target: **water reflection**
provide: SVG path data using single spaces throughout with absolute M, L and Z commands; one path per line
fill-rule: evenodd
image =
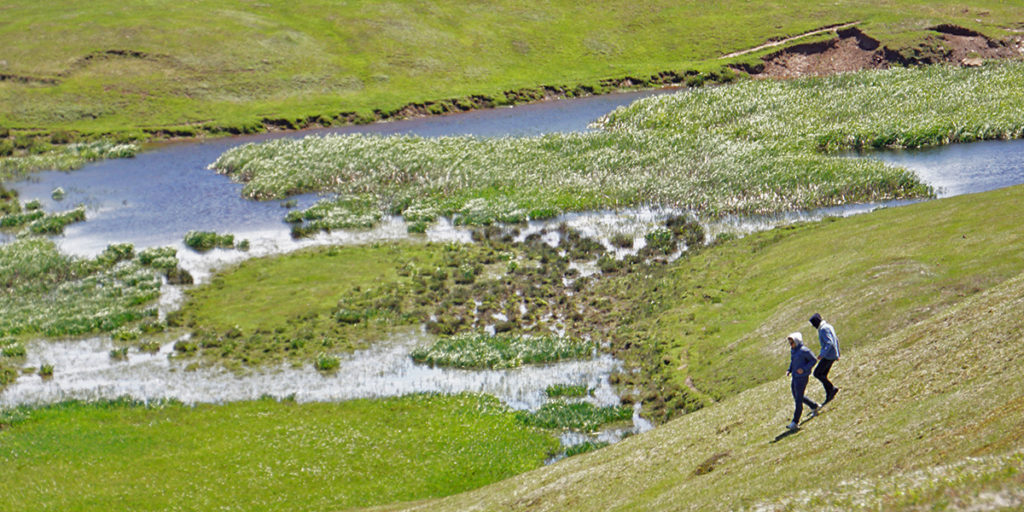
M 0 394 L 0 407 L 76 399 L 89 400 L 127 396 L 141 400 L 176 399 L 188 403 L 251 400 L 266 396 L 281 398 L 292 396 L 298 402 L 377 398 L 425 392 L 451 393 L 480 392 L 495 396 L 513 408 L 535 410 L 546 401 L 545 388 L 555 384 L 585 385 L 595 393 L 586 399 L 598 406 L 618 405 L 619 399 L 607 378 L 620 364 L 607 354 L 587 360 L 528 366 L 503 370 L 467 370 L 430 367 L 413 363 L 408 354 L 416 347 L 430 343 L 434 340 L 417 328 L 398 333 L 368 349 L 340 355 L 341 362 L 338 371 L 325 374 L 316 371 L 310 364 L 257 369 L 238 374 L 219 367 L 189 368 L 190 360 L 173 358 L 173 342 L 165 343 L 157 353 L 146 353 L 131 349 L 125 361 L 114 361 L 110 355 L 113 345 L 106 337 L 66 341 L 36 341 L 29 344 L 26 364 L 37 368 L 42 364 L 54 365 L 53 376 L 23 375 Z

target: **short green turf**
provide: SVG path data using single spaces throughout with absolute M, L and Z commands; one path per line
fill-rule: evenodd
M 0 413 L 0 455 L 0 510 L 102 511 L 115 510 L 243 510 L 252 511 L 333 510 L 442 496 L 481 486 L 539 466 L 560 444 L 552 434 L 520 425 L 514 414 L 491 397 L 415 395 L 407 397 L 334 403 L 298 403 L 269 400 L 189 406 L 174 404 L 147 406 L 122 402 L 93 404 L 73 403 Z
M 784 2 L 729 0 L 710 6 L 699 1 L 617 0 L 595 5 L 563 0 L 525 3 L 506 0 L 491 2 L 364 1 L 340 3 L 323 0 L 271 1 L 240 4 L 227 0 L 128 2 L 102 0 L 90 2 L 9 0 L 0 7 L 0 76 L 0 127 L 48 133 L 64 130 L 86 134 L 137 133 L 147 129 L 189 136 L 207 128 L 262 129 L 261 119 L 330 118 L 346 111 L 372 117 L 374 110 L 391 111 L 409 103 L 477 95 L 500 96 L 504 91 L 527 87 L 587 84 L 600 88 L 601 79 L 646 76 L 665 71 L 721 69 L 720 55 L 827 26 L 859 20 L 862 29 L 887 44 L 913 47 L 930 34 L 926 29 L 942 23 L 961 25 L 1000 39 L 1024 19 L 1024 6 L 999 0 L 951 1 L 897 0 L 882 3 L 852 0 L 825 3 L 806 0 Z

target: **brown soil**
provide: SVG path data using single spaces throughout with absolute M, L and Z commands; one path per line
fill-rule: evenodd
M 985 59 L 1021 58 L 1024 54 L 1024 38 L 1007 41 L 996 41 L 968 29 L 951 25 L 941 25 L 930 29 L 934 33 L 925 38 L 924 42 L 915 47 L 895 50 L 882 46 L 879 42 L 854 27 L 837 31 L 837 38 L 827 41 L 796 45 L 763 57 L 763 63 L 756 66 L 745 66 L 742 70 L 756 77 L 775 78 L 794 78 L 804 76 L 816 76 L 869 69 L 886 68 L 893 64 L 906 65 L 930 64 L 943 62 L 969 66 L 978 65 Z

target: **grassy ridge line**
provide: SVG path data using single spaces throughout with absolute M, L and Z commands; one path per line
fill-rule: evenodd
M 515 414 L 492 397 L 465 395 L 415 395 L 391 399 L 301 404 L 268 400 L 189 406 L 174 404 L 151 406 L 120 402 L 92 404 L 78 403 L 0 411 L 0 510 L 330 510 L 444 495 L 474 488 L 538 466 L 560 446 L 552 434 L 521 425 Z
M 379 508 L 389 510 L 603 510 L 872 509 L 901 510 L 955 503 L 966 506 L 991 500 L 993 494 L 1018 505 L 1022 500 L 1024 434 L 1019 421 L 1024 405 L 1018 389 L 1005 384 L 1024 378 L 1024 364 L 1017 342 L 1024 334 L 1024 274 L 1019 274 L 934 316 L 887 335 L 869 348 L 847 349 L 833 377 L 844 390 L 828 412 L 806 424 L 800 433 L 779 439 L 792 408 L 787 378 L 782 377 L 788 354 L 780 335 L 775 337 L 770 356 L 775 360 L 779 377 L 727 400 L 610 447 L 506 480 L 482 489 L 436 501 Z
M 855 19 L 864 20 L 864 29 L 886 42 L 892 33 L 904 45 L 923 38 L 923 29 L 941 23 L 965 25 L 997 38 L 1007 34 L 1004 25 L 1024 18 L 1024 7 L 991 0 L 969 2 L 906 0 L 883 5 L 857 0 L 846 0 L 826 5 L 808 0 L 773 4 L 728 0 L 708 11 L 702 3 L 660 0 L 604 2 L 600 10 L 565 0 L 529 4 L 505 0 L 482 5 L 471 2 L 379 2 L 341 5 L 323 0 L 292 2 L 273 0 L 241 9 L 227 0 L 204 0 L 180 7 L 163 3 L 126 5 L 108 0 L 80 4 L 65 0 L 44 3 L 15 0 L 3 4 L 5 24 L 0 29 L 5 58 L 0 63 L 0 105 L 0 125 L 29 130 L 68 130 L 93 133 L 164 129 L 179 136 L 219 128 L 241 131 L 263 128 L 262 120 L 343 122 L 374 117 L 374 111 L 393 112 L 408 104 L 445 98 L 504 97 L 504 92 L 546 84 L 567 84 L 602 89 L 601 81 L 610 77 L 651 76 L 667 70 L 711 71 L 722 66 L 714 60 L 727 51 L 753 47 L 765 41 Z

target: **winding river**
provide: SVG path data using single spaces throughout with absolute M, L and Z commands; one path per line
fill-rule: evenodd
M 44 172 L 8 185 L 19 192 L 23 202 L 37 197 L 50 212 L 85 204 L 88 221 L 70 225 L 57 242 L 65 253 L 95 255 L 112 242 L 131 242 L 138 248 L 169 245 L 178 248 L 183 265 L 202 283 L 218 267 L 250 257 L 289 251 L 308 245 L 330 243 L 348 244 L 410 237 L 401 219 L 389 218 L 372 230 L 336 232 L 298 241 L 291 239 L 282 202 L 258 202 L 242 199 L 240 185 L 205 168 L 229 147 L 276 137 L 299 137 L 314 133 L 366 133 L 385 134 L 511 136 L 586 130 L 590 123 L 613 109 L 648 95 L 672 92 L 663 90 L 548 101 L 536 104 L 362 126 L 163 144 L 151 147 L 134 158 L 99 162 L 74 172 Z M 515 408 L 534 409 L 544 402 L 543 387 L 556 383 L 585 384 L 597 390 L 591 400 L 601 405 L 619 402 L 606 378 L 618 366 L 611 357 L 595 355 L 591 360 L 506 371 L 477 372 L 431 369 L 412 365 L 407 353 L 428 338 L 413 330 L 372 349 L 343 356 L 342 371 L 324 377 L 308 366 L 275 368 L 238 375 L 218 369 L 193 369 L 170 357 L 172 341 L 155 354 L 130 353 L 126 362 L 113 362 L 108 354 L 113 346 L 107 337 L 67 341 L 37 341 L 30 343 L 27 364 L 54 363 L 54 378 L 24 375 L 0 394 L 0 406 L 57 401 L 71 398 L 90 399 L 128 395 L 141 399 L 176 398 L 186 402 L 252 399 L 267 395 L 305 400 L 333 400 L 394 395 L 420 391 L 478 391 L 493 394 Z M 1024 140 L 984 142 L 913 151 L 866 154 L 915 171 L 943 197 L 983 191 L 1024 183 Z M 546 222 L 533 222 L 525 232 L 541 230 L 545 225 L 567 222 L 587 235 L 607 240 L 614 233 L 630 233 L 638 240 L 672 211 L 640 208 L 609 212 L 574 213 Z M 883 205 L 869 204 L 757 217 L 729 217 L 708 225 L 708 233 L 757 231 L 790 222 L 869 211 Z M 189 229 L 235 234 L 237 239 L 250 239 L 250 252 L 214 250 L 202 256 L 184 248 L 182 238 Z M 441 222 L 427 231 L 429 240 L 469 240 L 468 231 Z M 167 287 L 160 304 L 163 311 L 177 307 L 182 295 L 177 287 Z M 295 197 L 299 209 L 314 203 L 316 195 Z M 51 191 L 60 186 L 67 194 L 60 202 L 51 198 Z M 650 426 L 637 416 L 636 431 Z

